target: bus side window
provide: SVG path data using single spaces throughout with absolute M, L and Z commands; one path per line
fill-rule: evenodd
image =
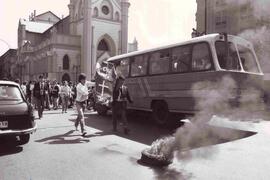
M 131 67 L 131 76 L 133 77 L 146 75 L 147 71 L 147 55 L 138 55 L 140 56 L 136 56 L 132 62 Z
M 195 71 L 199 71 L 210 70 L 212 66 L 211 61 L 211 57 L 208 44 L 206 43 L 201 43 L 199 44 L 195 44 L 193 48 L 192 57 L 192 70 Z
M 123 59 L 123 61 L 122 59 L 120 63 L 122 74 L 125 78 L 129 76 L 129 60 L 127 59 Z
M 190 59 L 190 46 L 185 46 L 183 47 L 178 47 L 172 50 L 172 72 L 188 72 L 189 70 L 191 57 Z
M 148 72 L 152 75 L 159 74 L 164 74 L 169 72 L 169 68 L 170 54 L 168 50 L 167 51 L 159 52 L 155 52 L 151 54 L 150 59 L 150 72 Z

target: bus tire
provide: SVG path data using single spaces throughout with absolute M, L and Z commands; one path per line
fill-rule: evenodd
M 97 113 L 102 116 L 106 116 L 107 114 L 108 109 L 105 105 L 97 104 L 95 108 L 96 108 Z
M 152 109 L 152 117 L 155 122 L 158 126 L 163 126 L 168 124 L 170 116 L 170 112 L 169 112 L 167 103 L 163 101 L 157 101 L 153 104 Z

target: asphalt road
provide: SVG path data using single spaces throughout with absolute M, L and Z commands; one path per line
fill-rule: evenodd
M 194 147 L 191 154 L 196 154 L 189 158 L 183 158 L 182 161 L 176 158 L 170 166 L 163 168 L 149 167 L 138 162 L 141 156 L 141 151 L 149 146 L 155 140 L 160 137 L 172 134 L 173 130 L 157 127 L 152 124 L 148 117 L 143 117 L 136 113 L 130 120 L 130 127 L 131 131 L 130 135 L 124 135 L 122 130 L 119 126 L 117 134 L 112 132 L 112 124 L 110 116 L 102 117 L 92 112 L 86 113 L 87 137 L 82 137 L 80 132 L 74 131 L 74 121 L 76 117 L 76 112 L 70 108 L 67 114 L 61 114 L 60 111 L 44 111 L 44 117 L 40 120 L 36 120 L 38 124 L 38 131 L 32 135 L 29 143 L 23 146 L 16 146 L 10 141 L 0 142 L 0 180 L 70 180 L 133 180 L 143 180 L 156 179 L 160 180 L 197 179 L 252 179 L 257 176 L 260 179 L 269 179 L 270 175 L 267 169 L 270 165 L 269 154 L 270 156 L 270 134 L 265 133 L 265 130 L 270 133 L 270 124 L 258 124 L 260 128 L 254 128 L 254 125 L 249 126 L 227 124 L 228 128 L 220 128 L 229 134 L 235 131 L 244 132 L 250 132 L 236 139 L 224 139 L 207 147 Z M 211 156 L 204 156 L 206 151 Z
M 155 170 L 138 164 L 136 160 L 140 159 L 140 154 L 142 150 L 150 145 L 152 141 L 164 135 L 172 133 L 167 129 L 161 129 L 152 125 L 147 119 L 137 118 L 140 121 L 132 120 L 130 124 L 131 131 L 130 135 L 124 135 L 122 130 L 119 126 L 117 134 L 112 132 L 112 124 L 110 116 L 104 117 L 99 116 L 95 113 L 88 112 L 86 121 L 87 131 L 88 133 L 86 137 L 82 137 L 80 132 L 74 131 L 74 122 L 76 115 L 75 110 L 69 109 L 68 114 L 61 114 L 61 111 L 44 111 L 44 117 L 40 120 L 36 120 L 38 127 L 37 132 L 32 135 L 29 143 L 23 146 L 14 147 L 11 142 L 1 142 L 0 147 L 0 180 L 33 180 L 46 179 L 51 180 L 55 179 L 60 180 L 91 179 L 102 179 L 106 180 L 111 179 L 150 179 L 160 175 Z

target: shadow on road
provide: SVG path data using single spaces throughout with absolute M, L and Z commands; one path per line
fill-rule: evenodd
M 150 168 L 154 173 L 155 178 L 153 179 L 160 180 L 185 180 L 190 179 L 192 178 L 192 174 L 183 174 L 180 170 L 173 168 L 175 167 L 167 166 L 163 167 L 153 166 L 149 166 L 149 165 L 144 163 L 140 160 L 138 160 L 134 158 L 130 158 L 130 161 L 135 164 L 138 164 L 142 166 Z
M 99 130 L 103 132 L 103 135 L 115 134 L 115 135 L 148 145 L 151 145 L 153 141 L 165 136 L 172 135 L 179 126 L 180 128 L 180 124 L 175 126 L 174 128 L 162 128 L 155 125 L 150 119 L 150 117 L 145 114 L 136 113 L 128 117 L 129 123 L 129 127 L 131 131 L 129 135 L 124 135 L 122 126 L 118 126 L 118 132 L 114 133 L 112 130 L 112 121 L 111 116 L 100 116 L 94 113 L 87 113 L 85 117 L 86 126 L 88 126 Z M 243 131 L 227 128 L 210 126 L 206 124 L 207 128 L 216 130 L 213 132 L 222 132 L 222 134 L 228 134 L 228 136 L 223 137 L 215 136 L 215 134 L 211 137 L 218 137 L 212 139 L 206 144 L 200 144 L 199 147 L 212 145 L 224 143 L 244 138 L 254 135 L 255 133 L 251 132 Z M 198 143 L 191 147 L 192 148 L 198 148 Z M 74 122 L 76 118 L 69 120 Z M 229 135 L 232 134 L 232 136 Z
M 117 132 L 113 132 L 111 116 L 110 115 L 106 116 L 101 116 L 92 113 L 90 114 L 85 113 L 85 120 L 86 126 L 94 128 L 99 130 L 105 133 L 104 135 L 108 135 L 112 134 L 135 141 L 141 143 L 148 145 L 151 145 L 153 141 L 161 137 L 169 135 L 173 133 L 173 130 L 164 128 L 157 127 L 149 118 L 149 117 L 143 114 L 136 114 L 136 116 L 128 117 L 129 123 L 130 132 L 128 136 L 123 133 L 123 127 L 119 125 L 118 124 Z M 75 119 L 70 119 L 70 121 L 75 122 L 76 117 L 73 118 Z
M 90 140 L 86 138 L 88 138 L 88 136 L 83 137 L 79 134 L 72 134 L 76 131 L 72 130 L 62 134 L 45 138 L 38 140 L 34 141 L 37 142 L 49 144 L 72 144 L 85 143 L 90 142 Z

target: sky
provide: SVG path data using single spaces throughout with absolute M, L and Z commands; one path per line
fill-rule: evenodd
M 132 42 L 136 36 L 140 50 L 185 40 L 190 39 L 192 28 L 196 28 L 195 16 L 197 7 L 195 0 L 129 0 L 131 4 L 129 11 L 129 42 Z M 0 20 L 1 24 L 0 33 L 0 56 L 10 48 L 17 48 L 17 33 L 18 23 L 20 18 L 27 19 L 31 13 L 35 10 L 40 14 L 47 11 L 51 11 L 60 17 L 69 15 L 67 4 L 68 5 L 70 0 L 0 0 Z

